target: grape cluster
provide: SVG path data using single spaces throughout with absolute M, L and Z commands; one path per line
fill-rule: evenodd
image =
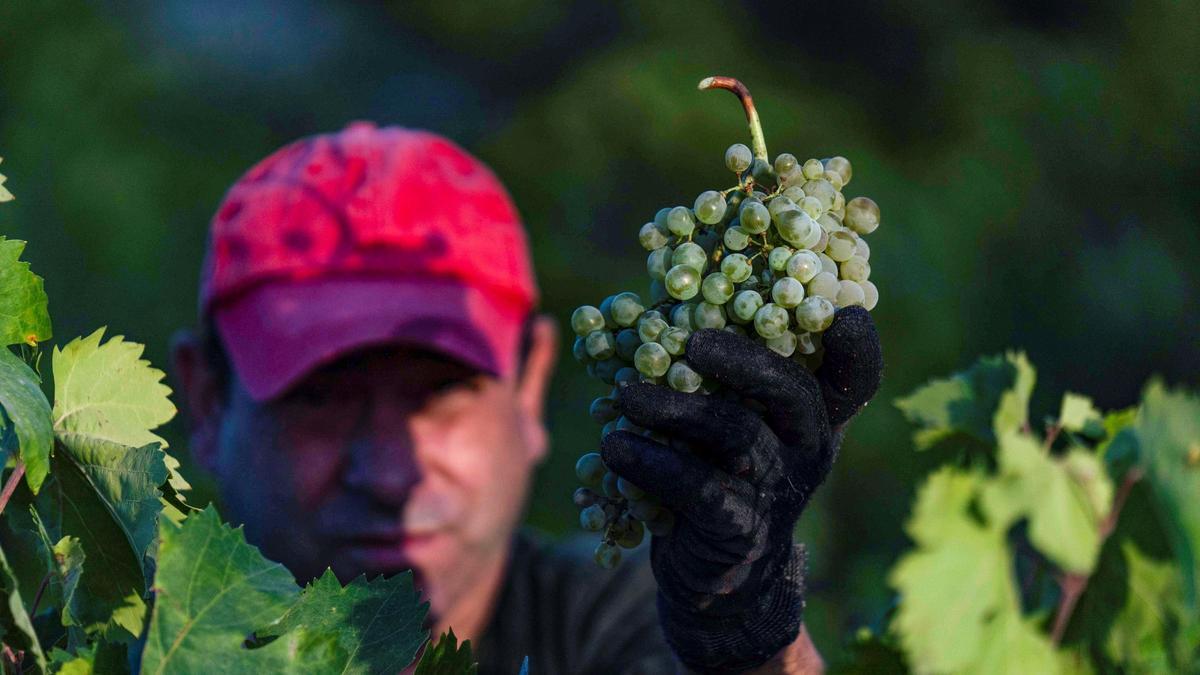
M 864 237 L 879 227 L 880 213 L 875 201 L 862 196 L 847 200 L 842 192 L 852 178 L 852 164 L 843 157 L 799 161 L 793 154 L 780 154 L 772 164 L 754 156 L 746 145 L 734 144 L 725 153 L 725 166 L 740 178 L 737 186 L 721 191 L 704 191 L 691 205 L 662 208 L 638 233 L 639 242 L 648 252 L 649 304 L 632 291 L 607 297 L 599 306 L 583 305 L 574 311 L 570 323 L 577 337 L 572 352 L 594 377 L 613 387 L 611 394 L 592 401 L 590 415 L 602 427 L 601 438 L 619 428 L 657 437 L 621 416 L 616 404 L 617 388 L 633 382 L 664 384 L 682 392 L 714 393 L 716 386 L 691 368 L 686 358 L 685 344 L 692 331 L 712 327 L 747 336 L 815 371 L 822 359 L 821 333 L 831 325 L 836 308 L 857 305 L 873 310 L 879 294 L 871 280 L 870 249 Z M 579 458 L 575 472 L 583 485 L 573 495 L 583 529 L 603 533 L 594 558 L 603 567 L 613 567 L 620 561 L 620 549 L 638 546 L 647 531 L 663 535 L 671 529 L 673 514 L 635 485 L 607 470 L 599 454 L 591 451 Z

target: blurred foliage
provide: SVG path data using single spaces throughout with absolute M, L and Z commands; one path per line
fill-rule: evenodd
M 882 298 L 875 312 L 888 364 L 880 397 L 853 424 L 833 476 L 800 526 L 814 553 L 808 622 L 818 646 L 834 652 L 845 627 L 879 623 L 890 598 L 884 575 L 905 542 L 901 526 L 917 478 L 933 466 L 928 455 L 908 452 L 906 422 L 888 402 L 935 374 L 961 369 L 979 354 L 1019 347 L 1041 366 L 1032 417 L 1053 412 L 1064 388 L 1089 392 L 1104 410 L 1130 405 L 1152 372 L 1175 382 L 1200 382 L 1200 239 L 1194 236 L 1200 191 L 1200 43 L 1194 40 L 1200 5 L 1161 0 L 1136 3 L 870 3 L 859 0 L 810 8 L 782 2 L 621 2 L 500 0 L 478 10 L 472 3 L 134 2 L 0 2 L 0 155 L 18 200 L 0 212 L 0 233 L 30 241 L 29 258 L 46 280 L 63 340 L 105 324 L 147 346 L 147 358 L 169 371 L 169 337 L 179 327 L 194 326 L 198 272 L 208 220 L 225 189 L 252 163 L 295 137 L 338 128 L 354 118 L 429 128 L 453 137 L 494 166 L 513 194 L 529 227 L 546 311 L 565 321 L 571 309 L 619 289 L 645 287 L 643 259 L 635 231 L 662 206 L 689 203 L 700 190 L 728 184 L 721 153 L 746 135 L 742 113 L 728 94 L 695 91 L 698 80 L 713 73 L 739 76 L 754 92 L 772 153 L 850 157 L 855 173 L 847 195 L 868 194 L 882 206 L 884 224 L 872 238 L 872 268 Z M 596 441 L 585 415 L 596 386 L 567 357 L 553 386 L 550 420 L 556 449 L 539 474 L 529 520 L 552 532 L 567 532 L 574 521 L 572 460 Z M 181 421 L 164 434 L 178 448 L 187 447 Z

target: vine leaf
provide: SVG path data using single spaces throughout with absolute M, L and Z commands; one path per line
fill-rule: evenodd
M 1181 391 L 1170 391 L 1157 381 L 1151 383 L 1145 391 L 1136 426 L 1141 465 L 1149 482 L 1183 576 L 1182 593 L 1191 611 L 1195 614 L 1200 608 L 1200 500 L 1196 499 L 1200 492 L 1200 397 Z
M 1104 431 L 1104 423 L 1103 416 L 1088 397 L 1068 392 L 1063 397 L 1058 422 L 1064 430 L 1074 432 L 1087 432 L 1091 435 L 1101 435 Z
M 18 344 L 33 344 L 47 340 L 52 336 L 47 297 L 42 278 L 31 271 L 29 263 L 18 260 L 27 243 L 20 240 L 10 240 L 0 235 L 0 347 Z M 2 186 L 3 179 L 0 175 L 0 202 L 7 193 Z
M 289 642 L 281 639 L 254 650 L 242 647 L 250 632 L 282 619 L 300 592 L 291 574 L 283 566 L 266 560 L 255 548 L 246 543 L 242 531 L 223 524 L 212 506 L 185 519 L 180 526 L 166 520 L 161 521 L 157 573 L 154 580 L 156 597 L 142 659 L 142 673 L 213 673 L 214 657 L 218 654 L 223 672 L 271 672 L 287 670 Z
M 26 611 L 18 585 L 17 579 L 3 551 L 0 549 L 0 591 L 4 596 L 4 608 L 0 615 L 0 634 L 3 638 L 4 642 L 16 650 L 21 650 L 32 658 L 42 672 L 46 670 L 46 660 L 30 618 Z
M 53 416 L 55 433 L 69 446 L 86 440 L 106 441 L 131 447 L 140 447 L 154 442 L 166 448 L 167 442 L 150 431 L 174 417 L 175 408 L 169 399 L 170 389 L 161 382 L 165 374 L 140 358 L 144 350 L 143 345 L 124 341 L 122 336 L 115 336 L 100 345 L 105 328 L 100 328 L 87 337 L 77 338 L 61 349 L 55 347 L 52 360 L 55 389 Z
M 1187 622 L 1188 614 L 1181 597 L 1182 578 L 1179 569 L 1170 562 L 1160 562 L 1145 556 L 1131 541 L 1123 541 L 1120 549 L 1128 569 L 1126 598 L 1110 629 L 1104 647 L 1110 658 L 1133 672 L 1172 672 L 1175 668 L 1172 657 L 1172 642 L 1178 626 Z
M 469 639 L 460 644 L 451 628 L 448 633 L 444 633 L 436 642 L 428 645 L 413 675 L 472 675 L 477 672 L 477 665 L 473 658 Z
M 350 674 L 361 673 L 393 673 L 401 670 L 415 659 L 418 651 L 428 638 L 428 631 L 422 627 L 429 605 L 420 602 L 419 595 L 414 589 L 411 570 L 387 579 L 380 578 L 368 583 L 363 575 L 343 587 L 328 568 L 323 575 L 305 588 L 300 598 L 284 616 L 281 621 L 258 633 L 262 637 L 279 636 L 299 629 L 303 634 L 334 638 L 338 663 L 329 663 L 334 672 Z M 299 645 L 302 652 L 306 646 L 302 638 Z
M 907 397 L 897 400 L 896 404 L 909 420 L 921 426 L 914 434 L 914 444 L 918 450 L 925 450 L 950 437 L 961 434 L 989 445 L 995 444 L 997 433 L 1023 428 L 1028 420 L 1028 403 L 1037 375 L 1023 353 L 1009 353 L 1003 356 L 982 358 L 968 369 L 944 379 L 933 380 Z
M 20 456 L 26 468 L 26 483 L 35 494 L 40 489 L 50 469 L 50 456 L 53 445 L 53 430 L 51 426 L 50 406 L 40 387 L 40 379 L 29 366 L 6 347 L 0 347 L 0 405 L 11 424 L 17 440 Z

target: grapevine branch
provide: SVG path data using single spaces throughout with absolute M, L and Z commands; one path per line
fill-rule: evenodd
M 751 137 L 752 151 L 755 158 L 768 161 L 768 153 L 759 117 L 750 94 L 746 86 L 735 78 L 724 76 L 712 76 L 702 80 L 697 87 L 701 90 L 716 89 L 724 89 L 732 92 L 739 98 L 745 111 Z
M 1065 573 L 1057 579 L 1062 593 L 1059 601 L 1052 630 L 1052 642 L 1056 647 L 1060 643 L 1078 600 L 1087 587 L 1091 575 L 1076 573 Z M 1100 546 L 1104 544 L 1115 528 L 1120 513 L 1133 487 L 1143 476 L 1143 471 L 1139 468 L 1133 468 L 1126 472 L 1109 513 L 1099 526 Z
M 0 512 L 4 512 L 3 511 L 21 479 L 25 475 L 26 467 L 19 457 L 12 473 L 0 492 Z

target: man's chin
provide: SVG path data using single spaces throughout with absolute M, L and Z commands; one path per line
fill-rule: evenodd
M 424 570 L 437 569 L 445 565 L 449 557 L 452 539 L 446 532 L 420 535 L 408 535 L 392 540 L 366 540 L 342 542 L 336 555 L 334 570 L 343 581 L 365 574 L 369 579 L 381 575 L 388 576 L 411 569 L 419 573 Z

